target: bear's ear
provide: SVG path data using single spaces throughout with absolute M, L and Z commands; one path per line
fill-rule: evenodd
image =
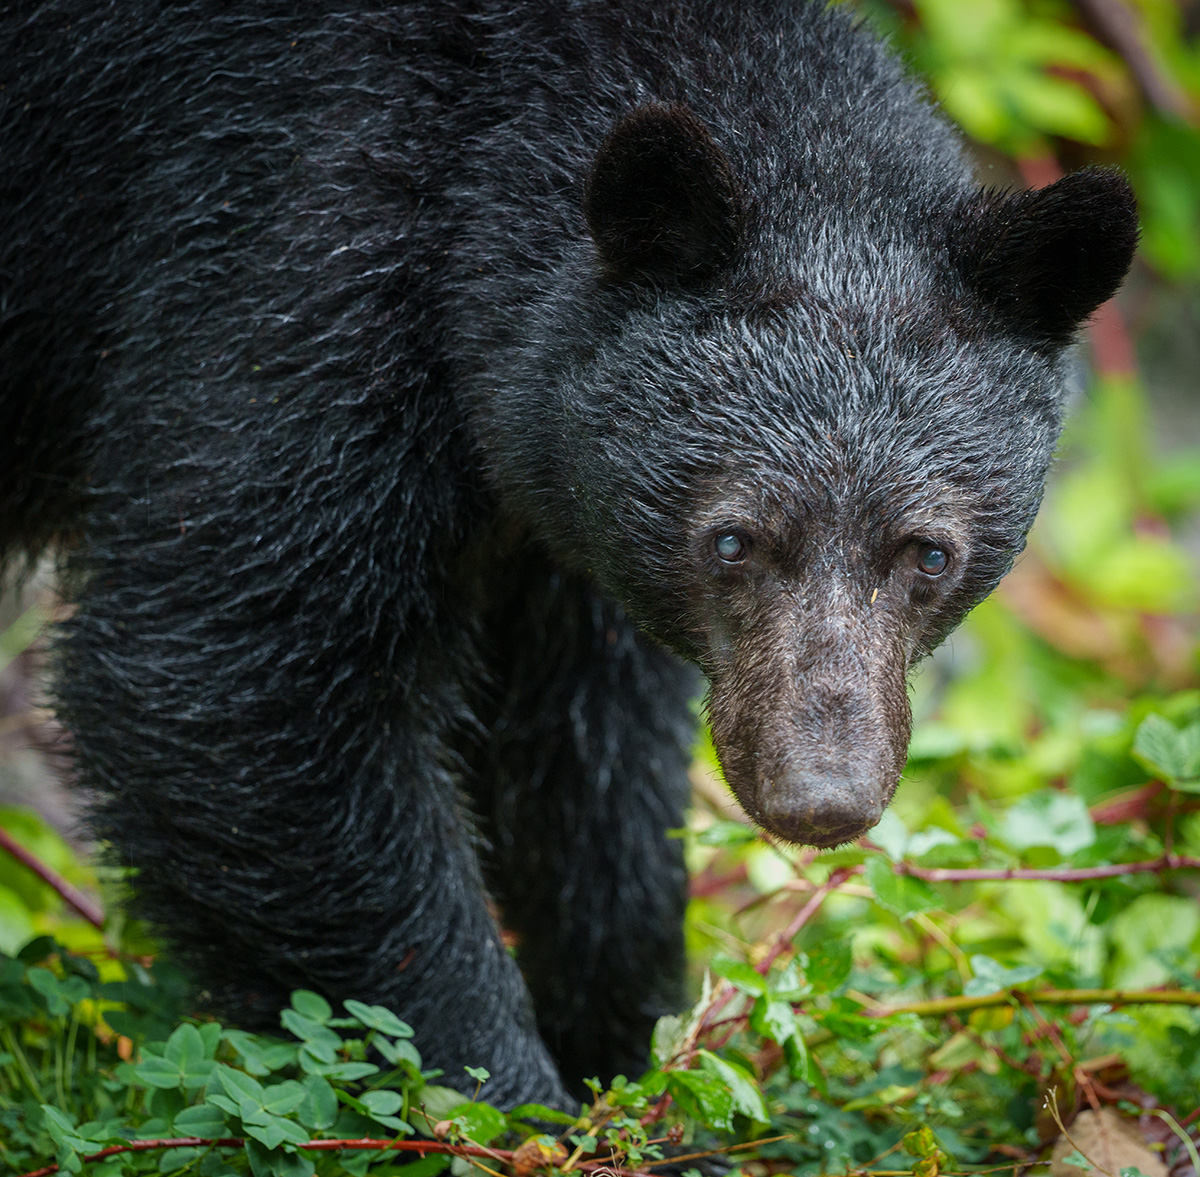
M 699 280 L 709 276 L 732 257 L 739 240 L 741 196 L 728 159 L 702 121 L 684 104 L 650 104 L 633 110 L 616 124 L 601 145 L 586 185 L 584 208 L 587 225 L 608 271 L 618 278 L 678 281 Z
M 1066 176 L 1044 188 L 1007 194 L 991 193 L 965 213 L 967 222 L 958 221 L 956 248 L 967 282 L 1013 326 L 1041 341 L 1057 345 L 1067 344 L 1080 324 L 1116 291 L 1130 264 L 1138 239 L 1136 200 L 1125 175 L 1109 168 L 1089 168 Z

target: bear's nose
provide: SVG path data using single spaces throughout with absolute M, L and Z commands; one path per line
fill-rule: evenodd
M 758 817 L 765 828 L 790 842 L 826 847 L 853 840 L 879 822 L 884 808 L 883 789 L 864 772 L 820 772 L 783 768 L 779 771 L 762 776 L 758 791 Z

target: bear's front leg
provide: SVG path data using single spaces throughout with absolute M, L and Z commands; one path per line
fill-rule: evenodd
M 462 714 L 458 682 L 469 660 L 455 625 L 432 620 L 406 650 L 378 620 L 386 606 L 370 598 L 371 580 L 308 565 L 297 574 L 274 547 L 256 570 L 248 539 L 190 532 L 139 545 L 133 517 L 90 545 L 86 583 L 60 649 L 59 709 L 73 736 L 82 782 L 95 797 L 94 824 L 118 864 L 135 870 L 136 905 L 193 973 L 216 1013 L 235 1024 L 270 1027 L 294 987 L 386 1005 L 413 1026 L 425 1066 L 445 1069 L 444 1083 L 470 1089 L 465 1065 L 491 1071 L 485 1097 L 501 1106 L 530 1101 L 571 1106 L 557 1072 L 536 1030 L 527 989 L 489 914 L 470 831 L 460 816 L 445 732 Z
M 581 1079 L 639 1074 L 647 1065 L 650 1034 L 657 1018 L 684 1004 L 682 922 L 687 894 L 681 843 L 667 832 L 682 825 L 700 679 L 694 670 L 639 635 L 620 607 L 601 598 L 583 580 L 563 575 L 532 553 L 523 553 L 509 593 L 498 593 L 488 624 L 494 666 L 491 710 L 481 709 L 488 731 L 472 779 L 490 848 L 485 854 L 485 875 L 500 904 L 505 925 L 519 936 L 518 959 L 533 994 L 539 1028 L 571 1089 L 583 1094 Z

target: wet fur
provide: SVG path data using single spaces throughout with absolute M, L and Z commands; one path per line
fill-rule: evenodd
M 241 1024 L 265 1024 L 293 986 L 390 1005 L 416 1026 L 423 1057 L 461 1085 L 463 1064 L 487 1066 L 492 1101 L 567 1103 L 566 1085 L 640 1067 L 654 1018 L 681 1003 L 683 869 L 678 843 L 699 680 L 676 653 L 709 673 L 717 738 L 737 792 L 761 821 L 772 776 L 800 757 L 829 773 L 897 774 L 908 734 L 903 675 L 1010 566 L 1034 514 L 1060 420 L 1061 344 L 1123 273 L 1134 231 L 1127 187 L 1104 172 L 1074 230 L 1054 203 L 1041 222 L 976 187 L 955 136 L 885 51 L 841 13 L 798 3 L 381 5 L 132 3 L 115 8 L 61 0 L 5 9 L 0 100 L 0 549 L 12 560 L 60 540 L 73 612 L 58 647 L 56 689 L 98 833 L 136 874 L 137 902 L 199 978 L 208 1005 Z M 918 592 L 898 553 L 930 531 L 958 545 L 953 578 Z M 734 573 L 712 566 L 711 533 L 731 523 L 755 532 L 754 566 Z M 1107 267 L 1077 266 L 1031 304 L 1027 292 L 1098 234 Z M 488 912 L 489 894 L 521 939 L 519 973 Z M 635 184 L 647 166 L 675 178 L 646 204 Z

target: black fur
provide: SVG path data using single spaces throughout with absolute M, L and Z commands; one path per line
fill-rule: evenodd
M 264 1022 L 295 985 L 389 1004 L 416 1025 L 423 1055 L 461 1084 L 464 1063 L 487 1066 L 497 1102 L 567 1102 L 566 1083 L 639 1067 L 654 1016 L 679 1004 L 684 870 L 668 830 L 682 821 L 696 679 L 669 649 L 707 672 L 716 742 L 733 788 L 751 815 L 781 836 L 831 845 L 873 824 L 896 784 L 909 728 L 904 675 L 1008 569 L 1035 514 L 1060 419 L 1061 344 L 1120 280 L 1136 234 L 1127 187 L 1109 172 L 1083 173 L 1041 193 L 1004 198 L 979 192 L 953 134 L 878 44 L 840 12 L 784 0 L 535 4 L 485 1 L 358 5 L 20 1 L 0 15 L 0 550 L 11 556 L 61 540 L 74 612 L 59 648 L 58 696 L 99 832 L 137 873 L 138 904 L 196 971 L 215 1007 L 242 1023 Z M 519 937 L 523 981 L 488 912 L 489 893 Z M 920 571 L 933 545 L 950 555 L 940 577 Z M 723 562 L 715 541 L 732 534 L 742 557 Z

